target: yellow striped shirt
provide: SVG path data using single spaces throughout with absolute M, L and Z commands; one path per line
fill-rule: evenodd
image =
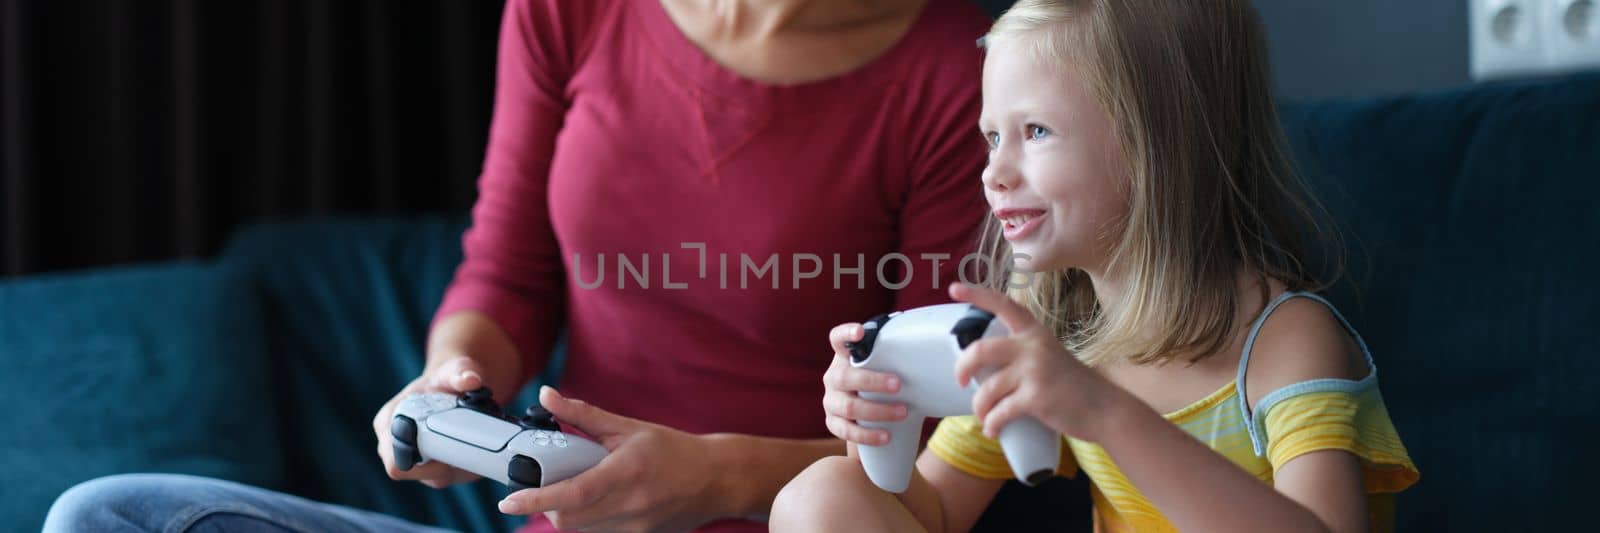
M 1420 477 L 1391 421 L 1378 388 L 1375 368 L 1364 380 L 1318 379 L 1291 385 L 1262 397 L 1256 412 L 1244 411 L 1240 392 L 1249 348 L 1262 321 L 1277 305 L 1294 296 L 1304 296 L 1327 302 L 1307 293 L 1287 293 L 1268 307 L 1257 321 L 1241 362 L 1240 378 L 1195 403 L 1162 416 L 1264 483 L 1272 484 L 1274 471 L 1294 457 L 1314 451 L 1332 449 L 1348 451 L 1360 458 L 1373 531 L 1390 531 L 1393 523 L 1393 494 L 1414 484 Z M 1097 532 L 1157 532 L 1178 531 L 1128 479 L 1099 445 L 1070 438 L 1066 440 L 1058 473 L 1072 477 L 1080 467 L 1091 479 Z M 997 442 L 983 436 L 979 422 L 971 416 L 944 418 L 928 445 L 943 461 L 975 477 L 1006 480 L 1013 475 Z

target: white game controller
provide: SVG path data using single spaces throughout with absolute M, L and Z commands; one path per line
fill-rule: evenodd
M 903 493 L 909 485 L 925 418 L 972 414 L 971 402 L 979 381 L 991 374 L 992 370 L 981 370 L 976 381 L 960 388 L 954 376 L 955 361 L 968 344 L 980 338 L 1007 336 L 1010 331 L 991 313 L 967 304 L 956 303 L 928 306 L 875 317 L 863 323 L 863 339 L 850 344 L 852 366 L 898 375 L 902 383 L 898 394 L 860 393 L 861 397 L 872 401 L 905 403 L 909 414 L 900 422 L 859 422 L 863 427 L 888 429 L 890 436 L 889 444 L 878 446 L 858 445 L 857 449 L 866 472 L 875 485 L 889 492 Z M 1001 429 L 998 440 L 1016 479 L 1034 486 L 1052 477 L 1059 465 L 1061 436 L 1032 417 L 1016 419 Z
M 524 416 L 517 418 L 504 417 L 488 388 L 482 388 L 457 396 L 440 393 L 415 394 L 405 399 L 396 409 L 391 428 L 395 465 L 402 471 L 424 461 L 438 461 L 505 484 L 513 491 L 544 486 L 572 477 L 592 467 L 607 455 L 607 449 L 592 441 L 563 433 L 549 412 L 536 405 L 528 408 Z

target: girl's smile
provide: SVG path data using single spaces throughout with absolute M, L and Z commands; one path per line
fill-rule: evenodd
M 1043 224 L 1048 214 L 1046 210 L 1033 208 L 1002 208 L 994 210 L 994 216 L 1002 222 L 1003 234 L 1005 239 L 1014 243 L 1028 237 Z

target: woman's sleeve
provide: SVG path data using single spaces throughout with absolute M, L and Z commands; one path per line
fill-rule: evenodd
M 547 202 L 548 175 L 557 133 L 561 129 L 568 103 L 564 90 L 573 65 L 572 13 L 561 12 L 569 5 L 547 0 L 511 0 L 506 3 L 500 28 L 493 114 L 484 164 L 478 180 L 478 197 L 472 210 L 472 222 L 462 239 L 464 256 L 433 320 L 467 309 L 483 313 L 507 333 L 523 358 L 524 381 L 543 368 L 563 320 L 565 301 L 565 275 L 559 245 L 553 233 Z
M 988 157 L 975 126 L 982 105 L 975 76 L 963 79 L 944 78 L 949 91 L 915 100 L 922 102 L 907 128 L 916 147 L 912 155 L 909 185 L 899 219 L 901 240 L 898 252 L 909 258 L 913 266 L 909 283 L 896 294 L 896 310 L 950 302 L 947 286 L 959 280 L 957 270 L 964 255 L 975 250 L 980 229 L 986 210 L 980 178 Z M 935 271 L 932 257 L 944 256 Z
M 1361 391 L 1320 391 L 1293 395 L 1263 407 L 1267 457 L 1275 471 L 1294 458 L 1313 451 L 1332 449 L 1349 451 L 1361 460 L 1365 487 L 1367 493 L 1393 493 L 1407 488 L 1419 479 L 1420 474 L 1408 455 L 1391 420 L 1376 385 Z
M 983 479 L 1012 479 L 1014 475 L 998 442 L 983 435 L 981 425 L 973 415 L 943 418 L 928 443 L 928 449 L 946 463 L 970 475 Z M 1069 446 L 1063 439 L 1057 474 L 1066 477 L 1075 477 L 1077 469 L 1077 464 Z

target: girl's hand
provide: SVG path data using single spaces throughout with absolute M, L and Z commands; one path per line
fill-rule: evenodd
M 902 420 L 908 415 L 905 404 L 873 402 L 859 397 L 858 392 L 894 393 L 900 391 L 900 379 L 892 374 L 856 368 L 851 365 L 849 348 L 844 344 L 862 339 L 863 329 L 857 322 L 835 326 L 828 336 L 834 352 L 833 362 L 823 376 L 825 391 L 823 402 L 827 428 L 836 436 L 852 444 L 883 445 L 889 442 L 889 431 L 858 426 L 858 421 L 873 421 L 892 422 Z
M 1013 333 L 1009 336 L 977 340 L 970 344 L 956 361 L 956 378 L 963 387 L 985 367 L 994 371 L 982 379 L 972 403 L 975 416 L 982 421 L 984 434 L 995 439 L 1001 428 L 1018 417 L 1031 416 L 1058 432 L 1082 440 L 1094 442 L 1100 433 L 1102 408 L 1125 392 L 1082 363 L 1057 340 L 1051 330 L 1038 322 L 1027 310 L 1003 294 L 993 290 L 957 283 L 950 286 L 950 297 L 994 313 Z

